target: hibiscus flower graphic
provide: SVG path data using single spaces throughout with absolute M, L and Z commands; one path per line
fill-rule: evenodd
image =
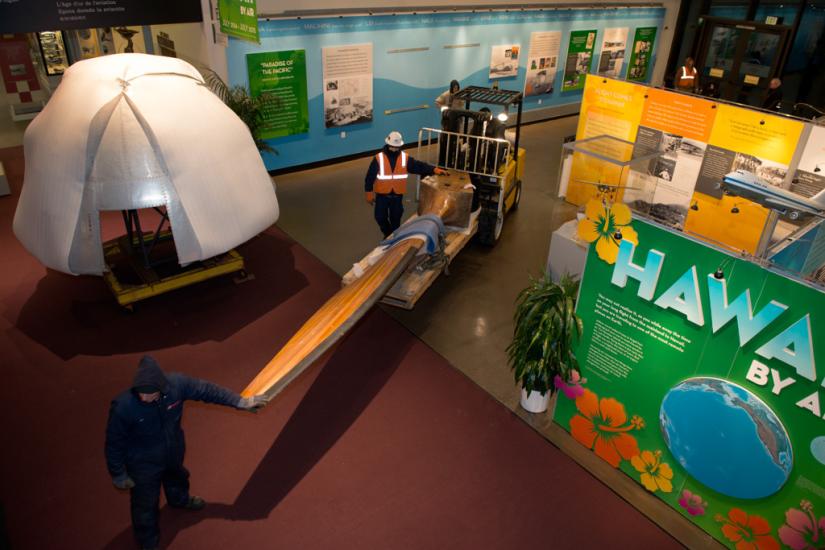
M 821 517 L 818 521 L 813 511 L 813 506 L 811 502 L 804 500 L 800 503 L 800 509 L 789 509 L 785 514 L 786 522 L 778 531 L 780 541 L 794 550 L 813 550 L 825 547 L 825 517 Z
M 723 523 L 721 530 L 725 537 L 731 542 L 735 543 L 736 550 L 779 550 L 779 543 L 771 534 L 771 528 L 768 522 L 760 516 L 750 515 L 738 508 L 733 508 L 728 513 L 727 518 L 718 514 L 713 518 L 718 522 Z
M 638 416 L 633 416 L 628 424 L 627 416 L 624 406 L 614 398 L 603 398 L 599 400 L 598 396 L 590 390 L 585 389 L 580 397 L 576 398 L 577 413 L 570 421 L 571 435 L 578 441 L 595 452 L 600 457 L 617 469 L 622 459 L 629 460 L 640 453 L 636 439 L 627 432 L 644 428 L 644 420 Z
M 634 229 L 629 225 L 632 220 L 631 212 L 628 206 L 622 203 L 607 204 L 598 199 L 592 199 L 587 204 L 585 210 L 585 218 L 579 221 L 578 228 L 578 236 L 583 240 L 589 243 L 595 242 L 598 256 L 609 264 L 614 264 L 618 255 L 619 243 L 623 238 L 638 245 L 638 236 Z
M 631 458 L 631 464 L 637 471 L 641 473 L 640 480 L 643 486 L 648 490 L 652 492 L 659 490 L 667 493 L 672 492 L 672 484 L 673 472 L 670 466 L 666 463 L 661 462 L 661 457 L 662 453 L 658 450 L 654 452 L 646 450 Z
M 680 506 L 686 510 L 691 516 L 704 515 L 705 509 L 708 505 L 706 501 L 703 501 L 702 497 L 686 489 L 682 493 L 681 497 L 678 502 Z

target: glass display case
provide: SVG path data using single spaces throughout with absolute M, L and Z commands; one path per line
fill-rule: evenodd
M 667 159 L 664 150 L 675 145 L 666 142 L 660 147 L 652 147 L 643 142 L 634 143 L 606 135 L 593 137 L 563 144 L 561 166 L 559 178 L 559 194 L 575 205 L 584 206 L 592 199 L 598 199 L 605 203 L 623 202 L 636 212 L 670 225 L 678 225 L 683 221 L 689 205 L 689 197 L 682 201 L 682 209 L 670 204 L 659 204 L 661 192 L 657 192 L 660 179 L 671 180 L 673 173 L 673 162 Z

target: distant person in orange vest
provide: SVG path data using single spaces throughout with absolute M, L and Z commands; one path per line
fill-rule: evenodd
M 407 174 L 430 175 L 447 175 L 447 171 L 442 169 L 414 159 L 400 149 L 404 144 L 402 135 L 396 131 L 392 131 L 385 140 L 385 145 L 381 151 L 374 156 L 368 170 L 365 180 L 366 201 L 374 207 L 375 218 L 385 238 L 394 232 L 400 226 L 403 213 L 403 200 L 406 189 Z
M 692 57 L 687 57 L 683 66 L 679 70 L 676 76 L 675 83 L 677 90 L 691 93 L 695 93 L 697 87 L 698 73 L 694 65 L 694 61 Z

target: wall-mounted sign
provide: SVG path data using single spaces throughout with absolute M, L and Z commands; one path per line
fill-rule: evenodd
M 584 88 L 586 76 L 590 70 L 597 31 L 595 30 L 585 30 L 583 31 L 572 31 L 570 34 L 562 87 L 562 91 L 580 90 Z
M 758 85 L 759 81 L 759 77 L 754 75 L 745 75 L 744 78 L 744 82 L 745 84 L 754 85 Z
M 224 34 L 245 40 L 258 43 L 259 41 L 257 11 L 256 0 L 219 0 L 218 4 L 218 8 L 220 23 L 220 29 Z
M 264 112 L 264 122 L 261 128 L 261 138 L 266 139 L 305 133 L 309 131 L 306 67 L 305 50 L 292 50 L 288 51 L 255 53 L 246 55 L 251 95 L 255 97 L 263 93 L 270 94 L 278 99 L 277 103 Z
M 627 79 L 637 81 L 645 81 L 649 80 L 649 69 L 654 49 L 655 39 L 657 31 L 657 27 L 641 27 L 636 29 L 633 45 L 628 65 Z
M 489 78 L 492 79 L 517 76 L 518 72 L 519 61 L 520 45 L 504 45 L 492 46 L 491 50 Z
M 0 33 L 28 32 L 95 28 L 99 27 L 134 26 L 202 21 L 201 0 L 60 0 L 0 1 Z
M 825 293 L 643 221 L 632 221 L 624 204 L 612 208 L 597 204 L 589 206 L 579 227 L 596 239 L 589 253 L 576 308 L 586 327 L 576 353 L 582 369 L 580 381 L 556 383 L 562 391 L 554 417 L 573 437 L 728 547 L 747 540 L 752 548 L 818 548 L 825 535 L 825 372 L 815 360 L 825 355 Z M 617 230 L 624 238 L 615 240 Z
M 724 75 L 724 70 L 720 68 L 711 68 L 709 71 L 709 76 L 716 78 L 722 78 Z
M 323 79 L 323 88 L 325 123 L 327 128 L 372 121 L 373 117 L 373 48 L 372 43 L 326 47 L 322 49 Z

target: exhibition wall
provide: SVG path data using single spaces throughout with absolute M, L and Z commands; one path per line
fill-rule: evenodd
M 414 142 L 421 127 L 440 127 L 440 114 L 432 102 L 455 79 L 466 85 L 490 86 L 495 80 L 502 88 L 524 91 L 527 84 L 534 84 L 538 94 L 525 98 L 525 111 L 577 104 L 581 99 L 582 80 L 572 73 L 589 66 L 592 72 L 601 68 L 616 76 L 624 76 L 636 36 L 647 38 L 639 47 L 636 79 L 649 81 L 655 63 L 666 9 L 655 8 L 591 9 L 470 13 L 442 13 L 359 16 L 259 21 L 260 44 L 231 39 L 226 53 L 230 84 L 273 90 L 292 114 L 284 114 L 271 135 L 281 135 L 269 142 L 280 154 L 263 156 L 270 171 L 377 149 L 390 130 L 401 130 L 407 142 Z M 306 72 L 306 106 L 302 106 L 302 86 L 296 84 L 294 70 Z M 253 56 L 251 63 L 248 55 L 273 52 L 273 56 Z M 625 40 L 624 52 L 615 44 Z
M 825 380 L 815 361 L 825 353 L 825 293 L 669 229 L 628 217 L 606 205 L 601 215 L 614 216 L 628 237 L 617 243 L 604 234 L 606 245 L 590 247 L 576 308 L 585 328 L 576 350 L 582 378 L 562 384 L 554 419 L 578 441 L 730 548 L 821 548 L 825 535 L 825 413 Z M 605 246 L 614 248 L 612 255 L 603 254 Z
M 753 201 L 725 192 L 720 185 L 725 175 L 738 169 L 752 173 L 771 185 L 810 197 L 825 189 L 825 179 L 820 172 L 820 165 L 825 166 L 825 133 L 820 127 L 794 119 L 744 107 L 716 102 L 699 97 L 609 78 L 587 77 L 577 134 L 578 140 L 604 134 L 635 143 L 636 148 L 659 151 L 660 156 L 646 165 L 644 170 L 632 170 L 622 182 L 611 181 L 593 162 L 574 156 L 566 195 L 569 202 L 582 205 L 599 194 L 598 188 L 585 182 L 599 181 L 627 186 L 618 197 L 636 210 L 648 213 L 665 224 L 735 250 L 752 254 L 756 252 L 770 211 Z M 780 229 L 791 231 L 797 227 L 782 220 Z M 800 275 L 810 276 L 810 269 Z

